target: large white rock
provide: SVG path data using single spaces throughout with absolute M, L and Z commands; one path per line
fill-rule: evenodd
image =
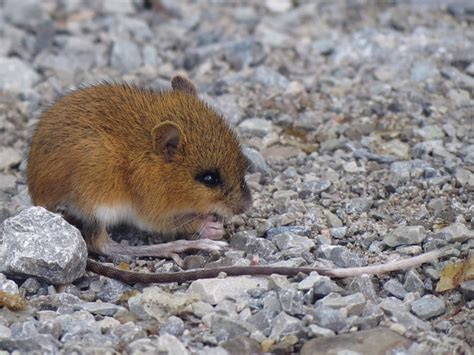
M 53 284 L 67 284 L 82 276 L 85 271 L 87 256 L 87 248 L 80 231 L 65 221 L 60 215 L 52 213 L 41 207 L 32 207 L 22 211 L 19 215 L 6 219 L 3 225 L 3 234 L 2 259 L 3 263 L 0 267 L 2 272 L 9 274 L 32 276 L 41 278 Z

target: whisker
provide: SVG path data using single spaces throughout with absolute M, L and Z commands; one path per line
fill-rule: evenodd
M 188 220 L 184 221 L 185 222 L 179 224 L 170 230 L 170 232 L 172 232 L 194 221 L 199 218 L 201 217 L 197 215 L 196 215 L 190 218 L 187 216 L 181 216 L 177 218 L 178 220 L 182 218 L 189 218 Z

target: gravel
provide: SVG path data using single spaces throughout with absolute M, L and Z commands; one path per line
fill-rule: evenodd
M 318 354 L 332 352 L 386 353 L 468 353 L 474 345 L 472 333 L 473 285 L 469 279 L 448 293 L 434 293 L 445 266 L 474 256 L 474 133 L 472 124 L 474 101 L 474 10 L 470 1 L 396 2 L 330 2 L 275 0 L 252 2 L 160 1 L 124 0 L 103 2 L 0 0 L 0 223 L 0 291 L 27 299 L 28 308 L 18 313 L 0 307 L 0 350 L 22 353 L 115 353 L 226 354 L 238 349 L 247 352 Z M 408 270 L 337 280 L 315 274 L 292 277 L 227 277 L 168 285 L 128 285 L 84 272 L 86 252 L 80 233 L 57 215 L 31 207 L 24 175 L 27 143 L 41 111 L 65 91 L 104 80 L 122 80 L 161 90 L 168 88 L 170 78 L 180 72 L 195 81 L 201 97 L 223 115 L 239 136 L 250 163 L 248 178 L 255 206 L 246 213 L 229 219 L 226 228 L 230 249 L 220 254 L 199 253 L 187 257 L 186 266 L 268 265 L 333 267 L 355 267 L 393 261 L 450 245 L 454 248 L 448 258 Z M 179 267 L 169 260 L 118 258 L 100 260 L 143 272 L 179 271 Z M 112 234 L 133 244 L 145 244 L 160 237 L 118 227 Z

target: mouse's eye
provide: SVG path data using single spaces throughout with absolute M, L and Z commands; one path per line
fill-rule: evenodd
M 222 183 L 219 172 L 215 170 L 211 170 L 209 171 L 205 171 L 196 175 L 196 180 L 197 180 L 205 185 L 209 187 L 214 187 L 219 185 Z

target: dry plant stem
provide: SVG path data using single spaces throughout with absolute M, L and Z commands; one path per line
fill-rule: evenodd
M 341 268 L 331 269 L 304 267 L 287 267 L 265 266 L 243 266 L 209 268 L 178 272 L 151 274 L 136 272 L 125 271 L 104 265 L 98 262 L 88 259 L 87 264 L 87 270 L 108 277 L 116 279 L 129 284 L 140 283 L 161 283 L 184 282 L 208 278 L 216 278 L 220 273 L 224 273 L 230 276 L 253 275 L 264 275 L 279 274 L 289 276 L 294 276 L 300 273 L 308 274 L 315 271 L 321 275 L 337 278 L 354 277 L 354 276 L 379 274 L 416 267 L 424 263 L 430 262 L 441 257 L 447 253 L 452 247 L 447 247 L 426 253 L 413 257 L 383 264 L 352 268 Z

